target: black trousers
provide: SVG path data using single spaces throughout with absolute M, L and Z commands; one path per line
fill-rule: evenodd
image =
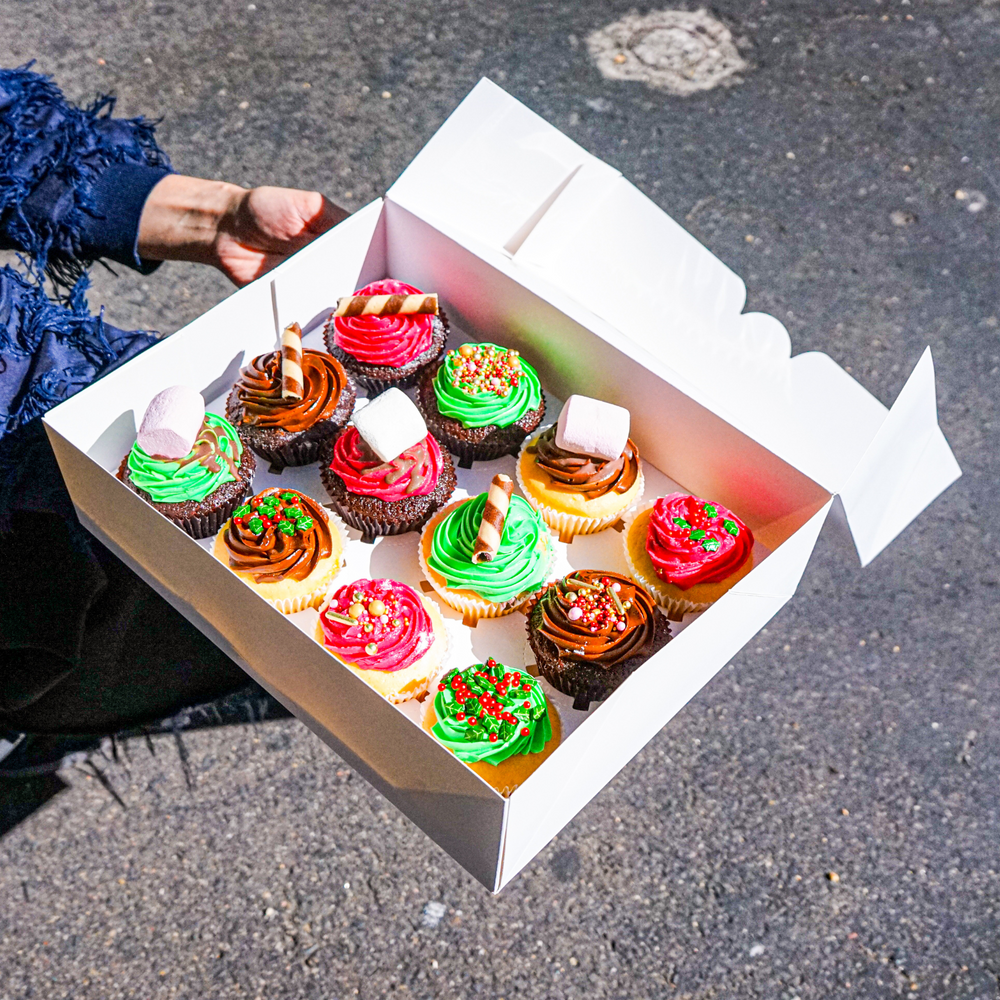
M 79 524 L 40 422 L 34 421 L 0 446 L 0 728 L 44 734 L 104 734 L 164 718 L 190 705 L 220 697 L 250 683 L 245 673 Z

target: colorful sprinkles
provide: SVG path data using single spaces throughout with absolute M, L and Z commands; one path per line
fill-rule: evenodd
M 503 399 L 519 386 L 522 373 L 519 351 L 499 348 L 491 344 L 464 344 L 456 351 L 449 352 L 449 357 L 454 359 L 452 370 L 452 386 L 472 395 L 490 391 Z
M 240 525 L 245 525 L 253 534 L 262 535 L 272 526 L 285 535 L 292 535 L 297 531 L 306 532 L 314 527 L 314 520 L 298 506 L 302 501 L 302 495 L 293 491 L 285 491 L 254 498 L 249 502 L 239 507 L 233 512 L 233 520 Z
M 681 517 L 673 517 L 673 523 L 685 530 L 690 530 L 689 540 L 702 543 L 702 548 L 707 552 L 714 552 L 719 550 L 720 544 L 718 540 L 707 536 L 707 532 L 704 528 L 694 525 L 686 519 Z M 709 521 L 718 519 L 718 511 L 715 505 L 709 503 L 704 505 L 701 512 L 703 523 L 710 527 Z M 739 527 L 733 519 L 725 518 L 722 522 L 723 529 L 732 536 L 738 536 L 740 531 Z

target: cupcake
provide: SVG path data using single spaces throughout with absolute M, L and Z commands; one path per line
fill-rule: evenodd
M 586 710 L 590 702 L 604 699 L 647 659 L 665 645 L 670 639 L 668 622 L 649 593 L 625 576 L 612 572 L 589 570 L 577 570 L 548 587 L 533 605 L 528 614 L 528 641 L 535 655 L 539 672 L 554 688 L 575 698 L 574 709 Z
M 539 681 L 526 671 L 512 670 L 492 659 L 462 670 L 452 669 L 438 682 L 433 699 L 427 699 L 422 726 L 456 756 L 504 796 L 509 796 L 560 745 L 561 729 L 558 715 L 542 690 Z
M 321 610 L 315 633 L 316 640 L 340 661 L 391 702 L 398 703 L 422 696 L 427 691 L 430 677 L 441 669 L 447 650 L 447 635 L 441 614 L 433 603 L 405 584 L 387 579 L 362 579 L 339 588 Z
M 626 557 L 632 576 L 656 597 L 671 619 L 680 620 L 686 613 L 704 611 L 752 569 L 753 535 L 743 522 L 725 507 L 693 496 L 675 493 L 645 504 L 627 517 L 623 537 Z
M 117 478 L 193 538 L 209 537 L 217 531 L 251 490 L 256 463 L 249 449 L 244 448 L 236 429 L 223 417 L 205 411 L 202 397 L 193 388 L 175 385 L 154 397 L 146 411 L 135 444 L 122 461 L 117 473 Z
M 447 318 L 437 304 L 437 295 L 426 295 L 411 285 L 393 280 L 384 280 L 371 283 L 341 302 L 325 327 L 324 338 L 328 350 L 372 396 L 392 387 L 403 389 L 414 385 L 421 372 L 436 361 L 443 353 L 449 329 Z M 360 301 L 374 297 L 376 301 Z
M 644 484 L 638 450 L 629 436 L 630 416 L 628 409 L 574 394 L 564 404 L 557 424 L 526 438 L 517 462 L 518 483 L 530 503 L 559 534 L 560 540 L 568 542 L 575 535 L 597 532 L 615 523 L 621 514 L 640 499 Z
M 333 507 L 347 523 L 361 531 L 365 541 L 372 541 L 376 536 L 400 534 L 420 528 L 432 514 L 447 503 L 458 482 L 451 458 L 428 432 L 420 413 L 409 398 L 397 388 L 391 388 L 357 411 L 352 423 L 322 453 L 320 473 Z
M 539 426 L 545 413 L 545 405 L 537 373 L 517 352 L 490 343 L 470 344 L 446 353 L 441 363 L 424 371 L 419 378 L 417 403 L 432 434 L 459 459 L 459 467 L 468 468 L 475 461 L 488 461 L 507 454 L 516 455 L 525 437 Z
M 297 395 L 286 390 L 287 375 L 283 375 L 283 352 L 274 351 L 257 357 L 243 369 L 227 401 L 227 415 L 250 448 L 270 463 L 273 471 L 280 471 L 287 466 L 301 466 L 318 460 L 321 445 L 336 435 L 345 426 L 353 411 L 356 395 L 354 385 L 341 364 L 325 352 L 302 348 L 299 334 L 301 381 Z
M 316 502 L 298 491 L 273 487 L 261 492 L 233 511 L 233 515 L 216 537 L 212 553 L 269 603 L 286 614 L 321 605 L 334 578 L 341 568 L 346 541 L 342 527 Z
M 495 511 L 494 496 L 497 481 L 502 479 L 512 486 L 508 477 L 497 475 L 488 493 L 450 505 L 430 519 L 423 531 L 418 554 L 421 568 L 430 584 L 445 603 L 463 613 L 466 625 L 473 625 L 481 618 L 499 617 L 511 613 L 527 601 L 547 580 L 555 558 L 553 541 L 545 523 L 523 498 L 509 495 L 509 505 L 495 530 L 493 552 L 489 559 L 483 559 L 483 539 Z

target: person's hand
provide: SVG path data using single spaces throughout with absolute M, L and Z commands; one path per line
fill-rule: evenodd
M 265 273 L 318 236 L 349 215 L 319 192 L 273 187 L 260 187 L 248 190 L 235 185 L 170 174 L 155 186 L 146 201 L 140 221 L 138 247 L 141 258 L 156 260 L 191 260 L 214 265 L 240 287 Z

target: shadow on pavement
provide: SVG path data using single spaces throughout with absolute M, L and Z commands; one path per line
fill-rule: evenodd
M 150 725 L 124 730 L 113 735 L 105 744 L 110 744 L 110 755 L 117 760 L 119 743 L 126 740 L 144 739 L 153 753 L 153 736 L 173 735 L 186 781 L 191 784 L 183 733 L 192 731 L 223 726 L 245 725 L 292 717 L 284 707 L 256 684 L 214 701 L 186 708 L 173 716 Z M 69 786 L 57 773 L 22 777 L 0 777 L 0 839 Z M 102 769 L 92 760 L 85 760 L 81 767 L 97 779 L 124 808 L 124 804 L 110 785 Z M 100 749 L 94 752 L 99 756 L 105 752 Z

